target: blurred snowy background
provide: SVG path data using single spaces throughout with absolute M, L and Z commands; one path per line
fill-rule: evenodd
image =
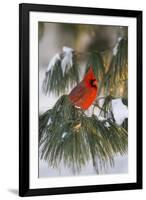
M 42 83 L 45 77 L 45 73 L 52 57 L 57 53 L 61 53 L 63 46 L 68 46 L 80 52 L 88 51 L 91 48 L 97 47 L 101 50 L 103 42 L 105 47 L 105 48 L 109 48 L 115 45 L 118 37 L 123 34 L 124 34 L 123 27 L 114 27 L 96 26 L 92 26 L 92 28 L 88 25 L 74 25 L 55 23 L 39 23 L 39 113 L 42 113 L 51 108 L 55 103 L 58 100 L 59 96 L 55 96 L 51 94 L 46 96 L 42 91 Z M 72 171 L 64 166 L 62 162 L 60 165 L 60 168 L 56 169 L 48 165 L 48 163 L 41 160 L 39 160 L 39 177 L 64 176 L 69 176 L 73 175 Z M 104 173 L 108 174 L 112 174 L 127 173 L 128 171 L 128 155 L 123 156 L 117 155 L 115 158 L 115 165 L 112 167 L 109 166 Z M 128 115 L 128 110 L 124 107 L 122 107 L 123 112 L 120 112 L 120 106 L 122 106 L 120 98 L 113 103 L 114 113 L 117 123 L 121 123 Z M 92 165 L 92 162 L 89 162 L 82 170 L 78 175 L 92 175 L 96 174 L 95 170 Z M 80 63 L 81 79 L 83 73 L 86 60 L 86 56 L 83 55 L 79 57 Z M 110 53 L 106 60 L 110 60 Z M 95 36 L 98 34 L 98 38 Z

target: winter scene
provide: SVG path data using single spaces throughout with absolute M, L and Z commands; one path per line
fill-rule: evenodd
M 115 174 L 128 173 L 128 27 L 124 26 L 101 25 L 79 24 L 39 22 L 38 27 L 38 34 L 39 48 L 38 50 L 39 62 L 39 128 L 38 132 L 39 138 L 39 166 L 38 174 L 39 178 L 64 176 L 71 176 L 94 175 L 98 176 L 104 174 Z

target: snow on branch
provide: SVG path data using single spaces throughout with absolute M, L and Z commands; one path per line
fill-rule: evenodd
M 115 118 L 116 124 L 121 125 L 122 125 L 122 124 L 127 117 L 128 119 L 128 109 L 126 105 L 124 105 L 121 98 L 117 98 L 119 99 L 113 99 L 112 102 L 112 107 L 114 118 Z
M 100 113 L 100 108 L 97 107 L 96 110 L 94 108 L 94 113 L 97 117 L 99 121 L 113 120 L 114 118 L 115 123 L 120 126 L 123 124 L 124 120 L 128 118 L 128 107 L 124 104 L 123 103 L 121 98 L 117 98 L 115 99 L 111 99 L 108 104 L 111 106 L 105 105 L 109 108 L 108 109 L 107 111 L 104 107 L 106 106 L 103 106 L 101 111 Z
M 53 70 L 53 68 L 58 61 L 62 61 L 61 62 L 60 68 L 61 66 L 63 76 L 66 74 L 64 73 L 69 71 L 69 70 L 73 65 L 73 54 L 74 50 L 72 48 L 64 46 L 62 49 L 62 51 L 59 55 L 59 53 L 55 54 L 53 58 L 50 61 L 47 68 L 46 72 L 50 72 L 48 71 L 52 72 Z
M 61 59 L 59 54 L 55 54 L 54 56 L 49 63 L 46 71 L 47 72 L 51 71 L 52 73 L 53 66 Z
M 64 76 L 66 70 L 68 73 L 69 69 L 73 66 L 73 56 L 72 52 L 75 51 L 71 48 L 67 47 L 63 47 L 62 51 L 63 49 L 63 58 L 61 62 L 61 64 L 63 75 Z
M 61 93 L 66 93 L 70 87 L 79 82 L 79 69 L 77 59 L 75 52 L 75 50 L 69 47 L 63 46 L 61 52 L 54 55 L 52 59 L 50 60 L 47 68 L 46 71 L 42 86 L 42 89 L 45 94 L 51 92 L 56 95 L 63 94 Z

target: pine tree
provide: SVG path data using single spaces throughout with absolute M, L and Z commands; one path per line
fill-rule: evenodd
M 90 108 L 90 117 L 87 112 L 75 106 L 70 102 L 66 93 L 70 88 L 79 83 L 80 77 L 80 73 L 78 60 L 78 56 L 80 53 L 73 49 L 64 47 L 62 53 L 55 55 L 51 61 L 46 72 L 46 76 L 42 88 L 46 95 L 52 93 L 55 95 L 62 95 L 55 104 L 53 108 L 48 110 L 39 116 L 39 137 L 40 157 L 48 162 L 52 166 L 57 168 L 62 161 L 67 167 L 72 169 L 74 173 L 79 172 L 86 164 L 91 159 L 96 172 L 97 173 L 101 173 L 108 165 L 113 166 L 114 164 L 114 159 L 115 155 L 120 154 L 122 155 L 127 153 L 128 145 L 128 119 L 122 120 L 122 123 L 117 123 L 113 108 L 113 102 L 117 100 L 122 100 L 120 103 L 124 109 L 128 104 L 128 54 L 127 47 L 128 49 L 127 37 L 118 37 L 116 44 L 110 50 L 106 49 L 104 51 L 91 48 L 90 51 L 86 52 L 87 58 L 85 73 L 87 72 L 90 66 L 92 65 L 95 76 L 99 83 L 99 93 L 97 99 Z M 107 63 L 107 57 L 109 52 L 112 53 L 111 59 Z

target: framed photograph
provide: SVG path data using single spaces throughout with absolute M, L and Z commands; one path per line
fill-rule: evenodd
M 20 119 L 19 152 L 19 196 L 26 196 L 78 193 L 136 189 L 142 189 L 142 11 L 79 7 L 31 4 L 20 4 L 19 9 L 19 37 L 20 46 L 19 50 L 20 70 L 20 98 L 19 115 Z

